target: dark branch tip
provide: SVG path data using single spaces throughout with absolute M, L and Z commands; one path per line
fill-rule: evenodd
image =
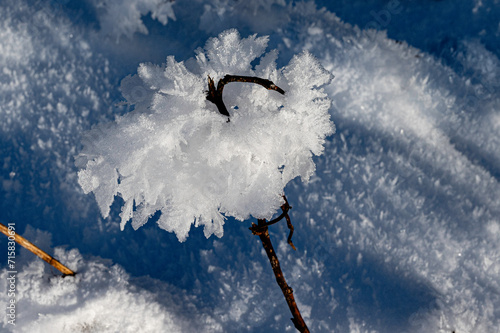
M 258 84 L 269 90 L 273 90 L 278 92 L 281 94 L 285 94 L 285 92 L 271 81 L 269 80 L 256 77 L 245 76 L 225 75 L 217 84 L 217 89 L 213 80 L 209 75 L 208 78 L 208 87 L 209 89 L 206 95 L 207 100 L 208 100 L 216 105 L 220 113 L 228 117 L 231 117 L 223 101 L 222 94 L 225 84 L 232 82 L 242 82 L 253 83 Z

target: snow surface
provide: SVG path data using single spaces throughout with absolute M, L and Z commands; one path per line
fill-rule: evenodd
M 121 199 L 117 197 L 106 220 L 101 217 L 94 196 L 84 194 L 78 183 L 74 157 L 82 151 L 82 136 L 94 125 L 108 123 L 132 110 L 120 95 L 119 82 L 145 62 L 160 64 L 171 54 L 179 61 L 191 58 L 194 50 L 227 29 L 237 28 L 242 38 L 269 35 L 268 49 L 278 49 L 276 68 L 285 67 L 293 56 L 307 50 L 336 78 L 323 89 L 333 104 L 328 111 L 338 131 L 326 141 L 323 156 L 313 158 L 317 170 L 306 185 L 296 178 L 284 190 L 293 208 L 295 252 L 286 244 L 287 228 L 279 223 L 270 230 L 286 279 L 294 289 L 297 302 L 312 332 L 499 332 L 500 322 L 500 74 L 500 8 L 496 0 L 468 1 L 316 1 L 327 10 L 310 3 L 275 1 L 186 0 L 173 2 L 169 10 L 177 20 L 162 20 L 154 15 L 156 2 L 122 1 L 123 7 L 104 15 L 94 0 L 84 2 L 4 0 L 0 6 L 0 156 L 2 164 L 0 192 L 1 222 L 14 221 L 18 231 L 47 250 L 80 273 L 74 278 L 62 278 L 47 265 L 29 253 L 18 249 L 18 317 L 14 328 L 3 317 L 2 332 L 113 332 L 117 331 L 246 332 L 293 332 L 290 316 L 259 240 L 248 231 L 250 221 L 226 220 L 223 237 L 206 239 L 199 228 L 192 229 L 184 244 L 151 222 L 137 230 L 120 228 Z M 115 23 L 134 4 L 145 4 L 121 28 Z M 0 303 L 8 302 L 4 268 L 1 274 Z M 0 238 L 0 247 L 7 248 L 6 238 Z
M 165 25 L 168 23 L 168 19 L 175 20 L 175 14 L 172 7 L 174 1 L 166 0 L 145 0 L 129 1 L 125 4 L 119 0 L 94 0 L 90 3 L 95 7 L 100 27 L 100 31 L 104 34 L 116 38 L 117 42 L 123 36 L 130 38 L 137 32 L 148 34 L 148 30 L 141 18 L 149 13 L 152 19 L 154 19 Z

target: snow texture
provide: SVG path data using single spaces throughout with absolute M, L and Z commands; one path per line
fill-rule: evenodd
M 311 156 L 321 154 L 326 136 L 334 132 L 328 111 L 331 103 L 320 87 L 330 82 L 332 77 L 309 52 L 305 52 L 293 57 L 288 66 L 276 70 L 276 50 L 264 54 L 268 38 L 254 35 L 242 39 L 236 30 L 228 30 L 209 40 L 204 49 L 197 49 L 196 58 L 177 63 L 170 55 L 165 65 L 141 64 L 137 75 L 124 78 L 121 89 L 128 102 L 137 106 L 134 111 L 117 119 L 115 123 L 99 126 L 91 131 L 77 162 L 86 168 L 78 172 L 79 182 L 85 193 L 93 192 L 104 217 L 108 216 L 115 196 L 120 196 L 124 201 L 121 217 L 121 228 L 131 218 L 134 229 L 141 227 L 158 211 L 162 211 L 158 223 L 161 228 L 175 232 L 180 241 L 184 241 L 193 223 L 197 226 L 203 225 L 206 238 L 213 234 L 222 237 L 225 217 L 232 216 L 242 221 L 252 216 L 256 218 L 270 218 L 283 203 L 284 188 L 289 181 L 299 176 L 307 182 L 316 169 Z M 217 82 L 227 74 L 253 76 L 269 79 L 287 92 L 283 95 L 252 84 L 233 83 L 224 90 L 225 103 L 231 107 L 230 123 L 206 97 L 207 76 Z M 257 58 L 260 62 L 254 69 L 251 63 Z
M 498 0 L 386 1 L 284 1 L 185 0 L 173 2 L 176 20 L 164 25 L 152 16 L 153 6 L 132 24 L 116 28 L 116 35 L 105 39 L 104 21 L 119 23 L 138 0 L 124 0 L 104 18 L 95 1 L 37 0 L 1 0 L 0 11 L 0 223 L 14 222 L 17 231 L 80 273 L 74 278 L 60 278 L 55 270 L 25 250 L 16 249 L 18 319 L 14 327 L 2 316 L 0 332 L 112 332 L 143 331 L 146 319 L 152 332 L 294 332 L 291 318 L 259 240 L 248 231 L 249 223 L 236 223 L 232 216 L 224 226 L 224 238 L 205 238 L 201 228 L 193 228 L 184 243 L 149 222 L 135 232 L 129 223 L 121 232 L 119 215 L 123 200 L 116 199 L 107 218 L 102 218 L 93 195 L 83 194 L 72 157 L 81 152 L 82 133 L 133 110 L 119 92 L 120 81 L 147 60 L 161 65 L 167 54 L 183 60 L 193 56 L 193 50 L 225 30 L 237 27 L 242 36 L 268 36 L 268 47 L 279 51 L 276 68 L 284 67 L 295 54 L 310 53 L 337 78 L 322 88 L 332 102 L 329 112 L 337 133 L 326 139 L 323 155 L 312 157 L 317 169 L 307 184 L 296 177 L 284 188 L 291 206 L 296 252 L 286 243 L 287 227 L 279 223 L 269 229 L 285 277 L 312 332 L 359 333 L 499 333 L 500 317 L 500 32 Z M 248 89 L 284 101 L 286 97 L 252 84 L 230 83 L 223 95 L 233 119 L 227 124 L 210 102 L 206 110 L 226 128 L 234 126 L 235 118 L 249 113 L 233 100 L 251 95 L 239 93 Z M 5 308 L 10 299 L 6 289 L 7 261 L 0 261 L 0 307 Z M 139 75 L 128 89 L 134 99 L 150 96 Z M 197 60 L 185 61 L 186 70 L 201 78 Z M 7 238 L 0 236 L 0 249 L 7 250 Z M 250 63 L 255 71 L 262 60 L 261 56 Z M 139 32 L 140 23 L 148 29 L 148 35 Z
M 69 206 L 72 211 L 80 210 L 84 215 L 88 206 L 75 189 L 78 185 L 74 163 L 74 156 L 78 151 L 82 133 L 90 128 L 91 119 L 105 119 L 110 112 L 110 92 L 114 89 L 109 80 L 110 73 L 109 60 L 94 50 L 90 41 L 82 37 L 80 32 L 72 26 L 69 19 L 61 14 L 61 9 L 40 3 L 32 6 L 22 1 L 4 1 L 0 7 L 0 100 L 0 152 L 3 170 L 0 180 L 0 206 L 3 211 L 11 212 L 21 219 L 31 219 L 35 210 L 42 211 L 41 220 L 52 220 Z M 27 210 L 27 202 L 39 202 Z M 83 205 L 77 207 L 79 201 Z
M 193 331 L 213 332 L 219 327 L 210 317 L 188 310 L 190 299 L 182 295 L 164 294 L 163 305 L 158 303 L 156 295 L 130 283 L 130 276 L 118 265 L 113 265 L 110 261 L 97 258 L 84 259 L 77 249 L 67 251 L 56 247 L 54 255 L 68 267 L 79 274 L 65 277 L 54 274 L 53 269 L 27 251 L 23 251 L 22 257 L 29 256 L 30 258 L 16 276 L 16 306 L 19 311 L 16 320 L 15 332 L 31 332 L 35 333 L 54 332 L 97 332 L 101 333 L 130 332 L 143 332 L 147 333 Z M 35 237 L 38 244 L 44 240 L 50 244 L 50 236 L 35 230 L 30 230 L 30 234 Z M 4 269 L 0 274 L 0 288 L 5 291 L 8 281 L 9 273 Z M 198 317 L 197 321 L 206 323 L 202 327 L 192 322 L 192 317 Z M 6 294 L 2 292 L 1 301 L 6 301 Z M 21 311 L 27 308 L 36 310 L 31 312 Z M 147 280 L 151 285 L 158 282 Z
M 150 14 L 152 19 L 158 20 L 161 24 L 166 25 L 169 19 L 174 20 L 176 19 L 173 7 L 174 1 L 170 0 L 142 0 L 128 1 L 125 6 L 121 0 L 92 0 L 94 6 L 95 6 L 100 26 L 102 32 L 114 38 L 118 41 L 123 34 L 130 39 L 134 33 L 139 32 L 144 34 L 148 34 L 148 30 L 143 22 L 143 16 Z

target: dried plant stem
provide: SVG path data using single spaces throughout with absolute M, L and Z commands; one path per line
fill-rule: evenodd
M 23 237 L 16 233 L 12 233 L 6 226 L 0 223 L 0 231 L 4 234 L 9 237 L 13 237 L 13 240 L 39 257 L 63 273 L 64 276 L 73 276 L 77 274 L 62 264 L 57 260 L 45 252 Z
M 216 105 L 220 113 L 228 117 L 231 117 L 223 101 L 222 96 L 224 86 L 228 83 L 233 82 L 240 82 L 253 83 L 258 84 L 269 90 L 275 90 L 281 94 L 285 94 L 285 92 L 271 81 L 269 80 L 256 77 L 244 76 L 229 75 L 225 75 L 224 78 L 220 79 L 217 84 L 217 89 L 213 80 L 209 75 L 208 80 L 208 85 L 209 89 L 207 93 L 207 99 Z
M 310 332 L 302 317 L 295 301 L 292 288 L 287 283 L 284 277 L 277 257 L 269 236 L 268 227 L 265 220 L 258 220 L 258 225 L 252 222 L 252 233 L 259 236 L 270 262 L 277 282 L 281 289 L 290 310 L 293 316 L 291 319 L 296 329 L 300 332 Z

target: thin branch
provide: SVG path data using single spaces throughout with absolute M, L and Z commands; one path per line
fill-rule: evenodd
M 64 276 L 73 276 L 77 274 L 62 264 L 57 260 L 45 252 L 23 237 L 16 233 L 12 233 L 6 226 L 0 223 L 0 231 L 4 234 L 9 237 L 13 237 L 15 242 L 16 242 L 30 251 L 63 273 Z
M 217 88 L 215 88 L 215 84 L 212 78 L 208 75 L 208 84 L 209 90 L 208 90 L 206 98 L 210 101 L 216 105 L 220 113 L 228 117 L 231 117 L 223 101 L 222 96 L 223 90 L 225 85 L 232 82 L 240 82 L 253 83 L 258 84 L 269 90 L 273 90 L 278 92 L 281 94 L 285 94 L 285 92 L 271 81 L 269 80 L 256 77 L 244 76 L 229 75 L 225 75 L 224 78 L 220 79 L 217 85 Z
M 290 209 L 293 207 L 289 206 L 289 204 L 286 197 L 284 196 L 283 196 L 285 203 L 282 207 L 282 209 L 285 214 L 285 216 L 287 223 L 287 227 L 288 227 L 290 231 L 287 241 L 290 246 L 295 250 L 297 250 L 296 249 L 292 241 L 292 236 L 294 232 L 294 228 L 291 222 L 291 220 L 288 214 L 289 209 Z M 283 207 L 287 207 L 289 208 L 285 211 Z
M 243 76 L 227 75 L 222 79 L 218 83 L 217 89 L 222 96 L 222 90 L 224 85 L 231 82 L 240 82 L 253 83 L 258 84 L 269 90 L 274 90 L 278 92 L 284 96 L 285 92 L 271 81 L 266 79 L 264 79 L 257 77 Z
M 264 227 L 268 228 L 267 227 L 278 222 L 284 218 L 286 218 L 287 224 L 288 229 L 289 228 L 290 232 L 287 241 L 290 246 L 295 250 L 297 250 L 296 249 L 291 239 L 294 231 L 294 228 L 289 217 L 288 212 L 292 207 L 289 204 L 287 200 L 286 196 L 283 195 L 285 202 L 281 207 L 282 211 L 282 214 L 281 214 L 276 218 L 268 222 L 264 221 L 262 224 L 256 225 L 250 228 L 249 228 L 253 233 L 258 232 L 264 230 Z
M 292 287 L 289 287 L 284 277 L 277 257 L 269 236 L 268 226 L 264 219 L 258 219 L 258 225 L 252 222 L 252 233 L 259 236 L 270 262 L 277 282 L 281 289 L 290 310 L 293 316 L 291 319 L 296 329 L 302 333 L 308 333 L 310 332 L 302 317 L 294 298 Z

